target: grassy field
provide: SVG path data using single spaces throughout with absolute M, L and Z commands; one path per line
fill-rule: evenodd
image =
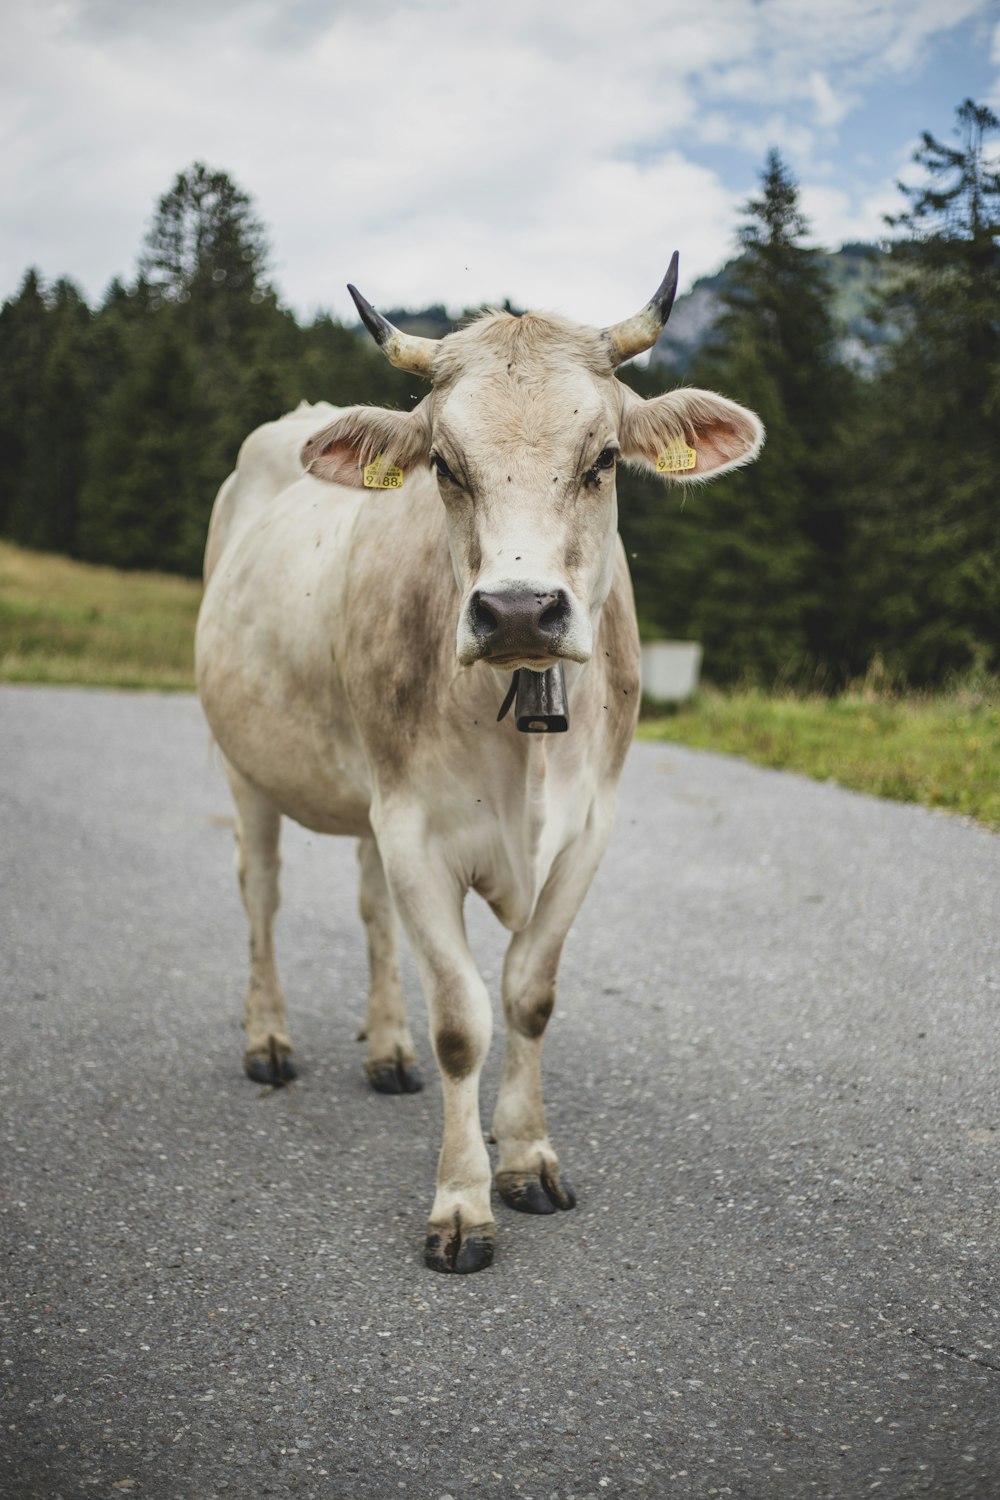
M 1000 830 L 1000 686 L 989 681 L 941 695 L 875 693 L 861 689 L 837 698 L 774 696 L 754 691 L 724 694 L 707 690 L 672 714 L 642 720 L 640 736 L 735 755 L 765 766 L 790 770 L 884 798 L 919 803 L 971 816 L 991 827 Z
M 744 692 L 724 694 L 706 690 L 674 713 L 643 719 L 640 735 L 739 756 L 760 764 L 790 770 L 876 795 L 960 812 L 1000 830 L 1000 684 L 987 680 L 941 695 L 898 694 L 870 684 L 837 699 Z M 0 681 L 186 690 L 193 687 L 193 632 L 201 590 L 198 583 L 166 575 L 125 573 L 25 551 L 0 542 Z
M 0 680 L 136 688 L 193 689 L 193 631 L 202 588 L 199 583 L 166 575 L 131 573 L 77 563 L 60 557 L 30 552 L 0 542 Z

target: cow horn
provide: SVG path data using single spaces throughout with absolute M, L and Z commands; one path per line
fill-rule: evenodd
M 653 346 L 666 324 L 670 313 L 677 287 L 679 255 L 675 250 L 665 277 L 651 299 L 637 315 L 604 329 L 603 333 L 611 353 L 613 365 L 616 366 Z
M 348 289 L 355 303 L 363 323 L 391 364 L 397 368 L 430 378 L 432 359 L 438 345 L 435 340 L 404 334 L 378 313 L 353 285 L 348 284 Z

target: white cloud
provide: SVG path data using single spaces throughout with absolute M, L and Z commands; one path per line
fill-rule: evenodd
M 889 186 L 856 203 L 849 194 L 839 189 L 820 185 L 808 185 L 801 192 L 801 205 L 810 225 L 813 240 L 825 246 L 852 241 L 877 242 L 886 239 L 890 232 L 885 222 L 885 214 L 899 211 L 901 201 L 895 189 Z
M 858 96 L 849 94 L 838 94 L 823 73 L 814 69 L 808 76 L 808 91 L 814 107 L 817 123 L 821 126 L 836 126 L 856 104 Z
M 774 111 L 758 115 L 751 121 L 720 111 L 712 111 L 702 119 L 699 132 L 701 140 L 708 144 L 727 146 L 739 151 L 756 165 L 761 162 L 769 149 L 780 141 L 782 154 L 800 161 L 810 161 L 816 149 L 817 139 L 815 130 L 794 120 L 789 114 Z
M 795 163 L 820 238 L 835 241 L 874 221 L 884 183 L 846 182 L 837 165 L 836 132 L 880 77 L 916 68 L 940 31 L 987 9 L 991 0 L 759 0 L 575 0 L 509 0 L 502 10 L 465 0 L 369 0 L 364 4 L 291 0 L 8 0 L 5 52 L 0 60 L 0 179 L 7 229 L 0 259 L 0 294 L 12 291 L 27 264 L 75 275 L 95 297 L 115 272 L 129 274 L 156 199 L 195 158 L 226 169 L 251 193 L 272 233 L 278 286 L 300 311 L 324 304 L 351 316 L 343 283 L 354 279 L 377 305 L 446 299 L 452 307 L 510 297 L 601 322 L 625 316 L 650 295 L 675 245 L 681 250 L 684 281 L 713 269 L 731 253 L 735 221 L 766 148 L 776 142 Z

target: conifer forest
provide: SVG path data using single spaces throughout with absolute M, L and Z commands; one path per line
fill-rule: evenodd
M 721 284 L 714 324 L 681 369 L 665 355 L 618 373 L 645 396 L 681 383 L 714 388 L 759 412 L 769 432 L 764 453 L 749 469 L 689 491 L 625 469 L 618 479 L 620 518 L 644 633 L 703 642 L 706 675 L 718 683 L 746 682 L 836 690 L 877 664 L 898 683 L 937 687 L 973 671 L 1000 672 L 1000 175 L 996 146 L 1000 123 L 988 108 L 966 100 L 947 142 L 926 133 L 915 158 L 922 171 L 883 245 L 866 252 L 877 265 L 862 338 L 847 339 L 835 305 L 829 256 L 811 247 L 796 182 L 777 150 L 770 152 L 743 215 L 736 252 Z M 32 269 L 0 311 L 0 535 L 21 545 L 124 568 L 198 575 L 212 501 L 248 431 L 305 400 L 409 406 L 426 394 L 422 382 L 389 366 L 366 334 L 323 315 L 304 325 L 281 303 L 269 279 L 269 245 L 251 200 L 225 172 L 194 164 L 161 197 L 131 281 L 114 281 L 94 308 L 67 277 L 46 285 Z M 419 332 L 447 332 L 443 308 L 418 312 L 382 309 L 392 321 Z

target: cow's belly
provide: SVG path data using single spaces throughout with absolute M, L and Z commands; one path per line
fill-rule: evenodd
M 221 714 L 214 711 L 218 707 L 210 691 L 202 695 L 205 711 L 213 734 L 227 760 L 275 803 L 281 812 L 315 832 L 362 837 L 369 836 L 370 784 L 364 754 L 349 726 L 333 715 L 317 715 L 314 704 L 302 705 L 298 713 L 287 703 L 281 711 L 253 695 L 234 692 L 231 684 Z
M 328 511 L 320 522 L 277 503 L 273 511 L 224 554 L 206 590 L 198 624 L 196 654 L 199 693 L 212 733 L 229 763 L 275 802 L 280 811 L 314 831 L 362 837 L 370 834 L 371 774 L 344 689 L 337 659 L 337 613 L 340 566 L 351 509 L 345 507 L 340 527 Z

